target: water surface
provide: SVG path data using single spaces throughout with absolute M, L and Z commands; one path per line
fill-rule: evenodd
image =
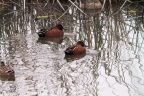
M 64 15 L 61 8 L 54 8 L 50 7 L 52 11 L 50 13 L 47 8 L 40 5 L 34 5 L 30 7 L 27 7 L 25 14 L 23 14 L 19 7 L 13 6 L 15 7 L 10 6 L 6 8 L 3 12 L 3 17 L 1 18 L 0 49 L 1 59 L 8 65 L 12 67 L 15 71 L 15 75 L 14 80 L 9 79 L 1 79 L 0 84 L 0 95 L 5 96 L 143 96 L 144 82 L 143 83 L 144 73 L 143 61 L 144 53 L 143 35 L 144 29 L 143 24 L 142 13 L 138 11 L 135 13 L 130 13 L 129 11 L 133 6 L 124 7 L 122 10 L 118 10 L 120 6 L 118 7 L 110 7 L 110 10 L 106 10 L 102 11 L 98 10 L 83 10 L 88 16 L 79 11 L 75 6 L 66 7 L 64 8 L 69 8 Z M 50 27 L 57 23 L 62 23 L 66 29 L 64 37 L 61 37 L 57 39 L 45 38 L 39 38 L 36 32 L 41 28 L 45 28 Z M 77 55 L 71 56 L 65 56 L 64 51 L 67 47 L 73 44 L 79 40 L 82 40 L 88 45 L 86 54 Z M 43 11 L 51 17 L 47 19 L 35 20 L 36 15 L 45 15 L 39 10 L 43 7 Z

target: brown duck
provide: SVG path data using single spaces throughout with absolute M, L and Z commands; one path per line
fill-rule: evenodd
M 6 66 L 4 62 L 0 62 L 0 75 L 14 75 L 14 70 L 8 66 Z
M 79 41 L 74 45 L 69 47 L 64 51 L 66 55 L 70 55 L 79 54 L 86 53 L 86 49 L 85 48 L 86 46 L 83 41 Z
M 63 36 L 64 34 L 63 30 L 63 26 L 61 24 L 57 24 L 57 25 L 49 30 L 45 29 L 42 29 L 37 33 L 39 37 L 54 37 Z

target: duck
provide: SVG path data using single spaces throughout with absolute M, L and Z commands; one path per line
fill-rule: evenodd
M 78 41 L 76 44 L 65 49 L 67 50 L 64 51 L 66 55 L 70 55 L 79 54 L 86 53 L 86 49 L 85 48 L 86 46 L 83 41 Z
M 49 30 L 50 29 L 39 29 L 41 30 L 37 33 L 39 37 L 54 37 L 63 36 L 64 34 L 63 30 L 63 26 L 61 24 L 57 24 L 57 25 Z
M 2 61 L 1 63 L 0 61 L 0 75 L 14 75 L 14 71 L 11 67 L 4 65 L 6 64 Z
M 90 9 L 101 9 L 102 8 L 102 4 L 99 2 L 91 2 L 87 0 L 87 1 L 82 0 L 84 1 L 83 2 L 80 0 L 80 8 L 85 9 L 83 8 Z

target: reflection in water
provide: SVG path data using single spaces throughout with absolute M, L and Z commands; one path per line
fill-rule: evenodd
M 37 96 L 35 95 L 44 96 L 108 96 L 144 96 L 143 88 L 144 90 L 143 81 L 144 76 L 143 74 L 144 70 L 143 63 L 144 54 L 143 47 L 143 23 L 141 18 L 131 18 L 137 15 L 128 13 L 130 6 L 122 8 L 122 10 L 116 10 L 120 8 L 118 6 L 107 8 L 111 11 L 105 10 L 101 13 L 97 14 L 90 13 L 90 11 L 85 13 L 90 15 L 88 17 L 81 13 L 73 6 L 70 7 L 66 14 L 61 17 L 59 16 L 63 13 L 60 8 L 55 7 L 54 9 L 47 8 L 41 5 L 30 6 L 29 9 L 30 11 L 23 14 L 20 12 L 15 11 L 1 18 L 2 24 L 0 25 L 4 25 L 0 28 L 0 52 L 1 56 L 0 59 L 2 60 L 11 66 L 12 65 L 15 72 L 15 81 L 13 80 L 7 79 L 0 77 L 0 95 L 19 96 Z M 65 35 L 67 38 L 63 37 L 55 39 L 53 38 L 39 38 L 36 32 L 38 29 L 50 27 L 54 25 L 54 21 L 59 18 L 57 22 L 63 22 L 63 25 L 67 27 L 68 29 Z M 88 46 L 86 54 L 67 56 L 64 54 L 64 50 L 78 40 L 83 40 Z M 48 19 L 34 21 L 34 18 L 38 15 L 42 15 L 46 13 L 50 14 Z M 62 39 L 63 40 L 61 43 L 57 43 Z M 53 10 L 48 13 L 48 9 Z M 98 54 L 97 50 L 101 50 Z M 13 8 L 7 8 L 10 9 L 15 9 Z M 43 9 L 44 13 L 42 11 Z
M 15 81 L 15 76 L 13 75 L 7 75 L 9 76 L 5 75 L 1 75 L 0 78 L 1 81 Z
M 48 44 L 48 42 L 54 42 L 60 44 L 61 44 L 66 37 L 61 36 L 59 37 L 39 37 L 37 41 L 39 43 L 40 42 L 42 44 Z
M 77 60 L 84 57 L 86 54 L 84 53 L 85 54 L 81 54 L 71 55 L 65 55 L 64 59 L 68 60 L 67 61 L 67 62 Z

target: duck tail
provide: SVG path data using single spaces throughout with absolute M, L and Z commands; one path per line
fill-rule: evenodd
M 64 51 L 66 55 L 72 55 L 73 53 L 66 50 L 67 51 Z
M 73 49 L 76 47 L 74 46 L 70 47 L 69 47 L 64 51 L 66 55 L 72 55 L 73 53 Z
M 47 32 L 47 29 L 42 29 L 37 33 L 39 37 L 45 37 L 45 33 Z

